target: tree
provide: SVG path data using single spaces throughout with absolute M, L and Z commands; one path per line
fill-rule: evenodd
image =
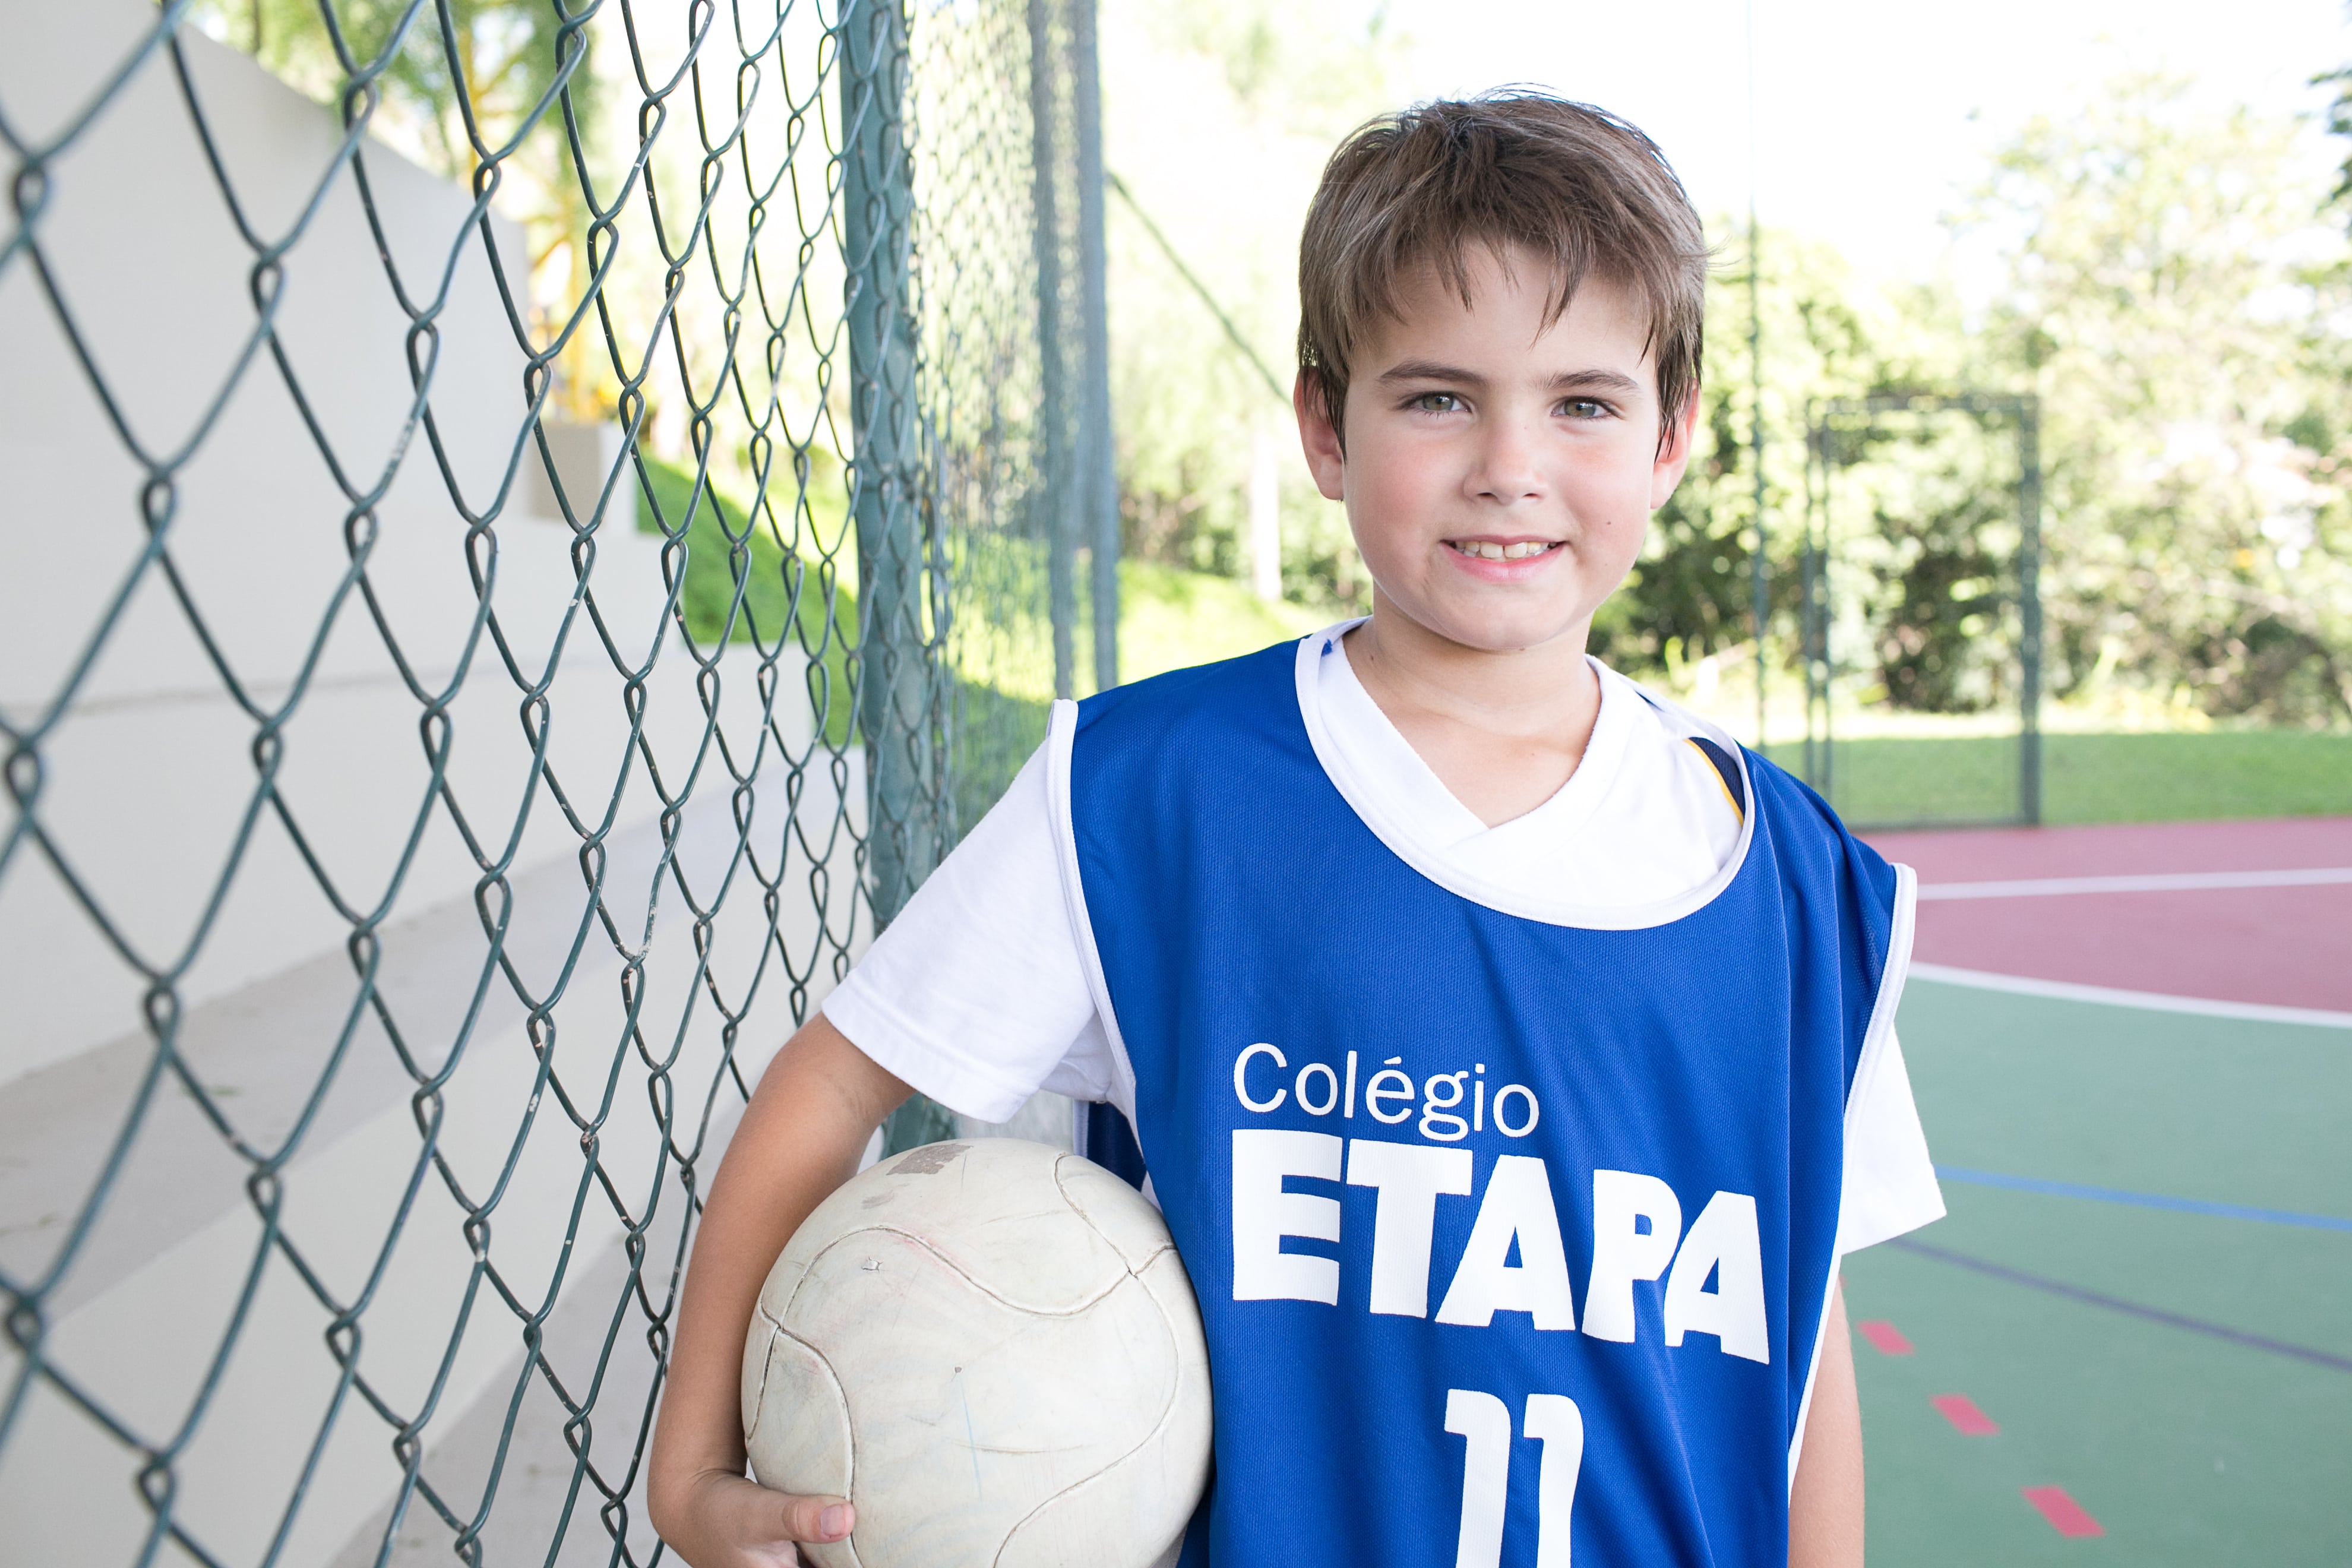
M 2343 485 L 2352 409 L 2346 395 L 2346 252 L 2342 236 L 2322 219 L 2327 183 L 2290 121 L 2198 110 L 2179 81 L 2136 76 L 2122 80 L 2085 115 L 2032 121 L 2000 155 L 1968 221 L 1997 240 L 2008 276 L 1982 339 L 1991 369 L 2031 384 L 2042 396 L 2049 510 L 2044 580 L 2054 692 L 2087 698 L 2105 683 L 2129 683 L 2215 714 L 2316 721 L 2352 712 L 2352 525 Z
M 323 104 L 367 116 L 370 134 L 425 167 L 469 188 L 492 159 L 497 205 L 524 226 L 541 331 L 558 331 L 590 275 L 585 251 L 588 205 L 572 153 L 572 134 L 593 151 L 597 137 L 599 96 L 589 59 L 588 5 L 541 0 L 196 0 L 191 17 L 222 41 L 246 48 L 276 75 Z M 576 332 L 560 362 L 554 405 L 581 420 L 609 417 L 608 371 L 592 330 Z M 377 82 L 373 104 L 346 99 L 361 79 Z
M 1297 227 L 1333 145 L 1360 121 L 1404 100 L 1396 74 L 1403 45 L 1377 5 L 1360 0 L 1302 0 L 1277 7 L 1255 0 L 1209 0 L 1183 6 L 1108 5 L 1103 7 L 1108 161 L 1267 364 L 1285 384 L 1296 361 Z M 1122 203 L 1109 210 L 1114 399 L 1126 550 L 1133 556 L 1195 570 L 1240 574 L 1246 548 L 1246 499 L 1255 443 L 1270 437 L 1281 444 L 1284 580 L 1291 598 L 1361 603 L 1366 585 L 1339 509 L 1318 496 L 1299 458 L 1288 416 Z

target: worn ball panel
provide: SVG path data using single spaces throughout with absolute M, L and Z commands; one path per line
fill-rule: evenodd
M 1166 1320 L 1174 1334 L 1177 1383 L 1160 1425 L 1125 1457 L 1043 1504 L 1015 1528 L 994 1561 L 995 1568 L 1052 1568 L 1096 1561 L 1088 1554 L 1102 1519 L 1132 1520 L 1138 1540 L 1167 1540 L 1171 1548 L 1161 1561 L 1171 1562 L 1206 1479 L 1205 1464 L 1212 1438 L 1205 1343 L 1192 1290 L 1172 1247 L 1160 1252 L 1142 1271 L 1139 1282 L 1166 1306 Z
M 905 1152 L 858 1175 L 819 1205 L 789 1242 L 763 1289 L 761 1304 L 773 1316 L 782 1316 L 801 1274 L 826 1246 L 853 1231 L 877 1226 L 923 1237 L 954 1267 L 1014 1304 L 1041 1312 L 1074 1311 L 1129 1270 L 1130 1261 L 1098 1225 L 1073 1225 L 1074 1206 L 1063 1189 L 1056 1168 L 1064 1160 L 1119 1187 L 1156 1229 L 1159 1247 L 1171 1245 L 1155 1209 L 1114 1177 L 1076 1156 L 1021 1140 L 934 1143 Z M 1114 1200 L 1097 1198 L 1097 1205 L 1112 1214 Z
M 751 1353 L 746 1357 L 743 1405 L 755 1479 L 770 1473 L 794 1477 L 794 1491 L 845 1497 L 853 1489 L 855 1452 L 849 1408 L 838 1381 L 823 1357 L 806 1343 L 763 1319 L 755 1319 Z
M 747 1343 L 742 1410 L 754 1477 L 782 1490 L 849 1495 L 859 1520 L 850 1542 L 803 1549 L 822 1568 L 950 1568 L 959 1564 L 1149 1568 L 1179 1539 L 1205 1484 L 1211 1436 L 1206 1352 L 1196 1304 L 1160 1215 L 1127 1184 L 1076 1156 L 1018 1141 L 992 1140 L 915 1149 L 849 1182 L 810 1215 L 770 1275 Z

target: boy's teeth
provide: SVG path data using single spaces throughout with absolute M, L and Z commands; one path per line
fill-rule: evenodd
M 1482 559 L 1496 561 L 1524 559 L 1542 552 L 1548 547 L 1540 542 L 1519 542 L 1506 545 L 1488 542 L 1459 542 L 1455 547 L 1465 554 Z

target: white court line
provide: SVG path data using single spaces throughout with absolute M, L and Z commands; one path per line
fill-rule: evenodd
M 1920 900 L 1993 899 L 2087 894 L 2338 885 L 2352 884 L 2352 867 L 2290 869 L 2133 875 L 1922 884 L 1916 892 Z
M 2254 1021 L 2352 1029 L 2352 1012 L 2346 1012 L 2203 999 L 2016 976 L 1915 961 L 1909 971 L 1910 978 L 1979 989 L 2148 1010 Z

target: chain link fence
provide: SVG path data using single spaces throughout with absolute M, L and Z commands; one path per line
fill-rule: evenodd
M 1091 8 L 1070 1 L 698 0 L 0 0 L 0 138 L 13 203 L 0 230 L 0 1536 L 8 1560 L 48 1563 L 653 1563 L 663 1555 L 638 1503 L 645 1450 L 697 1199 L 757 1072 L 1040 740 L 1053 695 L 1113 680 L 1116 607 Z
M 1900 392 L 1815 401 L 1806 409 L 1802 498 L 1790 503 L 1762 585 L 1768 615 L 1761 655 L 1747 644 L 1768 698 L 1755 709 L 1771 756 L 1820 789 L 1848 822 L 1871 830 L 2340 815 L 2352 808 L 2338 656 L 2281 602 L 2230 574 L 2148 553 L 2120 534 L 2097 535 L 2054 510 L 2041 400 L 2028 394 Z M 2229 606 L 2226 633 L 2168 645 L 2171 670 L 2152 672 L 2131 650 L 2196 598 Z M 2127 562 L 2140 598 L 2119 600 L 2101 583 Z M 2184 509 L 2183 527 L 2214 521 Z

